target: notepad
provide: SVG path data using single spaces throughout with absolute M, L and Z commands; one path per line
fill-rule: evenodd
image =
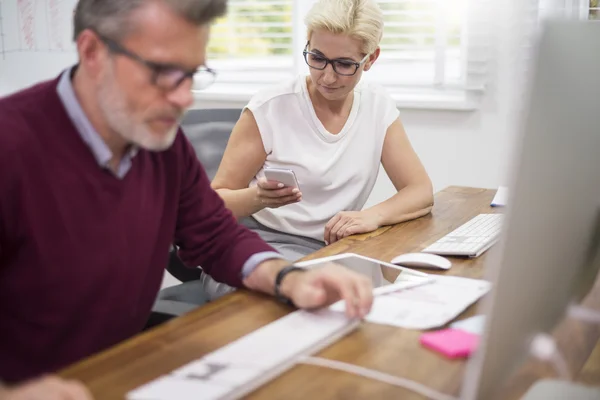
M 496 194 L 491 203 L 491 206 L 495 207 L 504 206 L 506 205 L 508 196 L 508 188 L 504 186 L 500 186 L 497 191 Z
M 420 338 L 420 343 L 424 346 L 440 353 L 450 358 L 462 358 L 467 357 L 476 350 L 479 340 L 479 336 L 462 330 L 454 329 L 451 328 L 422 334 Z

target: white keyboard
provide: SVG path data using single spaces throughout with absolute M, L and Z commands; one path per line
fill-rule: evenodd
M 504 218 L 504 214 L 480 214 L 422 250 L 422 252 L 443 255 L 449 255 L 475 257 L 479 256 L 498 241 L 501 230 L 501 225 Z
M 135 389 L 127 394 L 126 400 L 223 400 L 244 398 L 248 394 L 262 385 L 275 378 L 298 363 L 300 357 L 311 355 L 330 345 L 358 327 L 360 322 L 358 319 L 350 320 L 342 313 L 325 308 L 315 311 L 297 310 L 230 343 Z

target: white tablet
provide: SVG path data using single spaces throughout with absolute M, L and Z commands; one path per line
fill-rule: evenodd
M 331 262 L 344 266 L 356 272 L 367 276 L 371 279 L 374 290 L 374 295 L 378 295 L 403 289 L 419 286 L 433 281 L 433 277 L 425 273 L 409 269 L 379 260 L 352 253 L 344 253 L 333 256 L 295 263 L 298 267 L 315 268 Z

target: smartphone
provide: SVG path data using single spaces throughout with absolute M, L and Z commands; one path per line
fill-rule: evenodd
M 299 189 L 299 185 L 296 177 L 294 172 L 290 169 L 276 168 L 270 168 L 266 167 L 268 168 L 264 168 L 264 174 L 266 179 L 270 181 L 276 181 L 282 183 L 287 187 L 293 187 Z

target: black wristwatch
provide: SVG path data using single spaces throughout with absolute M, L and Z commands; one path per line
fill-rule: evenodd
M 302 268 L 292 265 L 285 267 L 279 271 L 277 275 L 275 280 L 274 293 L 276 298 L 280 301 L 293 307 L 295 307 L 294 303 L 290 299 L 286 297 L 281 294 L 280 289 L 281 283 L 286 275 L 291 272 L 298 271 L 304 272 L 307 269 Z

